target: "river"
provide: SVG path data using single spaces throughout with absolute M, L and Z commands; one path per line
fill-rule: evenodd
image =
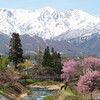
M 36 88 L 32 88 L 29 90 L 32 90 L 32 94 L 22 100 L 43 100 L 45 96 L 47 96 L 53 94 L 54 91 L 46 89 Z

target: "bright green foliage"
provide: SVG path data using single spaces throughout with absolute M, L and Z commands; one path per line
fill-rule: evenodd
M 27 59 L 24 63 L 20 63 L 16 66 L 20 69 L 21 67 L 27 70 L 23 70 L 22 71 L 20 74 L 20 75 L 22 78 L 23 76 L 25 83 L 28 75 L 29 77 L 28 71 L 26 71 L 32 66 L 32 62 L 31 62 L 28 60 Z
M 23 62 L 23 52 L 20 38 L 18 33 L 13 33 L 12 35 L 12 39 L 11 37 L 9 48 L 10 46 L 9 53 L 9 57 L 10 61 L 12 61 L 15 67 L 16 70 L 17 68 L 17 64 Z
M 8 57 L 3 57 L 5 58 L 0 58 L 0 70 L 4 70 L 7 66 L 7 65 L 9 62 L 9 61 Z
M 16 66 L 20 67 L 21 66 L 26 68 L 24 69 L 28 69 L 32 66 L 32 62 L 28 60 L 27 59 L 24 63 L 20 63 Z

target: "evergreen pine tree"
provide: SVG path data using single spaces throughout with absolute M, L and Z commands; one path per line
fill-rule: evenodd
M 61 57 L 60 53 L 57 53 L 57 59 L 56 70 L 57 74 L 61 74 L 62 65 L 61 62 Z
M 12 35 L 12 39 L 11 37 L 9 48 L 10 48 L 9 51 L 9 57 L 10 61 L 12 61 L 15 67 L 16 70 L 17 68 L 17 64 L 23 62 L 23 52 L 20 38 L 18 33 L 13 33 Z
M 45 49 L 43 59 L 42 65 L 45 66 L 49 66 L 50 68 L 51 64 L 51 57 L 49 48 L 48 45 Z
M 54 52 L 54 48 L 52 48 L 51 51 L 52 55 Z
M 61 58 L 60 53 L 58 53 L 55 51 L 54 51 L 51 56 L 52 59 L 51 64 L 52 62 L 51 66 L 58 75 L 59 73 L 60 75 L 62 66 L 61 63 Z
M 61 74 L 61 70 L 62 66 L 61 61 L 61 57 L 60 53 L 57 53 L 54 49 L 53 47 L 51 50 L 51 55 L 50 52 L 49 47 L 47 47 L 44 52 L 43 60 L 42 65 L 45 66 L 51 67 L 54 71 L 55 72 L 58 74 Z

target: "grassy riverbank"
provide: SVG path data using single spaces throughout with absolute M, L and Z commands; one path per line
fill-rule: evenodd
M 56 92 L 52 95 L 47 96 L 43 99 L 46 100 L 91 100 L 89 95 L 87 94 L 83 95 L 85 96 L 78 94 L 78 93 L 76 89 L 74 87 L 73 90 L 71 90 L 68 88 L 65 90 L 61 90 Z M 94 94 L 95 98 L 94 96 L 95 99 L 92 100 L 98 100 L 99 100 L 98 96 L 99 98 L 100 91 L 96 91 L 98 92 L 94 92 Z M 98 99 L 97 99 L 97 98 L 98 98 Z
M 20 100 L 25 97 L 29 95 L 30 93 L 31 95 L 31 91 L 22 86 L 20 83 L 16 83 L 12 86 L 8 86 L 10 87 L 6 86 L 4 88 L 0 90 L 0 94 L 4 96 L 10 100 Z
M 68 89 L 67 90 L 63 90 L 59 91 L 52 95 L 47 96 L 43 99 L 46 100 L 86 100 L 84 98 L 78 95 L 76 95 L 71 91 Z

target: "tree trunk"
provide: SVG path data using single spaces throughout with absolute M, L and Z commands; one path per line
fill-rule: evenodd
M 93 96 L 91 92 L 90 96 L 91 100 L 93 100 Z

